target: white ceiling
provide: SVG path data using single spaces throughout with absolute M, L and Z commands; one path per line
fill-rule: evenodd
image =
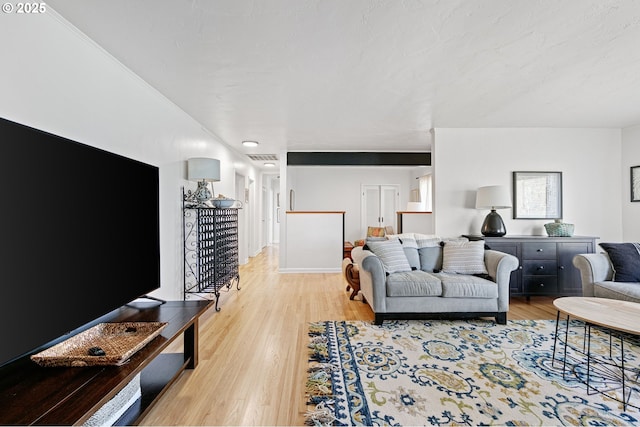
M 623 127 L 640 124 L 640 1 L 580 0 L 135 0 L 49 0 L 47 4 L 239 153 L 263 153 L 304 150 L 321 151 L 429 151 L 432 127 Z M 240 145 L 243 140 L 259 140 L 259 148 L 246 149 Z

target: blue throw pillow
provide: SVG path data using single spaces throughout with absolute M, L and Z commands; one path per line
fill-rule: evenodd
M 418 249 L 420 264 L 420 270 L 428 272 L 439 272 L 442 268 L 442 248 L 439 246 L 432 246 L 428 247 L 425 247 Z
M 412 238 L 403 238 L 399 239 L 403 248 L 406 257 L 410 265 L 412 270 L 416 270 L 420 269 L 420 260 L 416 240 Z
M 614 272 L 614 281 L 619 282 L 640 282 L 640 243 L 600 243 L 600 245 L 607 253 L 611 261 Z

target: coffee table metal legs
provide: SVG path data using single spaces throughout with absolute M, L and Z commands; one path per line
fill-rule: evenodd
M 568 330 L 569 324 L 569 315 L 567 315 L 566 321 L 565 338 L 564 342 L 563 359 L 563 366 L 562 371 L 563 379 L 565 379 L 566 366 L 567 354 Z M 552 366 L 555 366 L 555 362 L 556 348 L 558 337 L 560 318 L 560 311 L 557 311 L 555 332 L 553 348 L 552 359 Z
M 620 387 L 614 387 L 604 390 L 593 385 L 591 381 L 592 371 L 597 372 L 596 367 L 592 367 L 592 363 L 598 362 L 597 355 L 592 356 L 591 351 L 591 347 L 592 323 L 585 322 L 582 354 L 586 356 L 586 379 L 581 378 L 584 374 L 581 375 L 576 368 L 579 365 L 574 365 L 573 371 L 577 379 L 585 384 L 587 388 L 587 394 L 600 393 L 610 398 L 621 402 L 625 411 L 628 405 L 638 409 L 638 406 L 628 404 L 633 390 L 633 384 L 638 385 L 638 378 L 640 378 L 640 371 L 636 372 L 635 377 L 635 381 L 631 379 L 632 386 L 627 385 L 625 360 L 624 339 L 624 333 L 617 334 L 620 341 L 620 355 L 621 361 L 619 366 L 615 361 L 613 357 L 613 335 L 615 331 L 601 327 L 609 332 L 609 357 L 610 361 L 600 361 L 599 365 L 608 365 L 613 368 L 600 368 L 601 376 L 606 374 L 610 375 L 612 379 L 617 381 L 618 375 L 622 388 L 622 400 L 618 399 L 607 393 L 612 390 L 619 389 Z M 566 377 L 567 353 L 567 349 L 569 338 L 569 330 L 570 316 L 567 314 L 563 354 L 562 375 L 564 380 Z M 560 311 L 557 312 L 555 333 L 552 354 L 552 366 L 555 366 L 558 336 L 559 338 Z M 636 371 L 632 367 L 632 371 Z

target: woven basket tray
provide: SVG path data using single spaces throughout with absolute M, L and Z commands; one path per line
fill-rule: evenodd
M 549 223 L 544 225 L 545 229 L 549 237 L 571 237 L 574 232 L 574 224 L 564 223 Z
M 32 360 L 42 366 L 49 367 L 76 367 L 114 365 L 118 366 L 127 362 L 129 358 L 157 336 L 166 327 L 168 323 L 154 322 L 124 322 L 120 323 L 101 323 L 37 354 L 31 356 Z M 93 356 L 89 354 L 89 349 L 93 347 L 99 347 L 105 352 L 105 356 Z

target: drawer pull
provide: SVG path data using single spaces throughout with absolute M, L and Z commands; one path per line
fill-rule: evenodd
M 560 270 L 564 270 L 564 266 L 560 266 L 559 268 Z
M 537 252 L 543 252 L 543 249 L 537 249 Z
M 539 284 L 540 287 L 543 288 L 544 287 L 544 283 Z
M 544 270 L 544 266 L 540 266 L 539 265 L 538 270 Z

